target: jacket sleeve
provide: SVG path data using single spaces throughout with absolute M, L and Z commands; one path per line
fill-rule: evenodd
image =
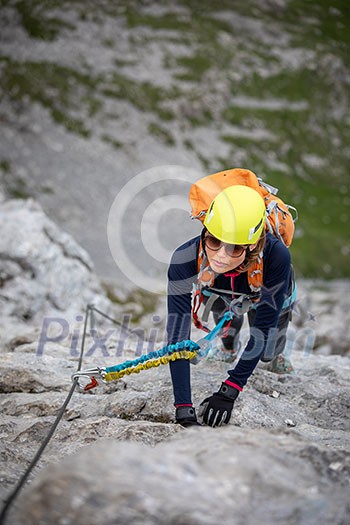
M 168 284 L 167 305 L 168 309 L 167 330 L 167 334 L 168 344 L 170 344 L 190 338 L 191 326 L 191 300 L 192 288 L 197 276 L 197 257 L 199 242 L 199 238 L 195 238 L 181 246 L 174 252 L 168 270 Z
M 251 335 L 247 345 L 239 361 L 234 369 L 228 371 L 231 381 L 243 387 L 254 370 L 266 348 L 267 344 L 274 344 L 277 333 L 276 329 L 279 317 L 282 311 L 283 303 L 287 296 L 290 282 L 290 272 L 291 262 L 289 250 L 281 242 L 276 240 L 271 249 L 264 263 L 264 285 L 262 289 L 262 295 L 256 310 L 256 314 L 253 326 L 251 328 Z

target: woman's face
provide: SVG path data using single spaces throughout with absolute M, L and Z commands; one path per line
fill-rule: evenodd
M 224 245 L 217 251 L 213 251 L 206 247 L 206 251 L 209 264 L 213 271 L 220 274 L 225 273 L 236 268 L 241 264 L 242 264 L 245 258 L 245 250 L 239 258 L 233 258 L 227 255 Z
M 233 245 L 222 242 L 207 232 L 204 237 L 205 247 L 209 264 L 213 271 L 220 274 L 233 270 L 242 264 L 245 259 L 246 253 L 248 246 Z M 251 250 L 257 245 L 255 244 L 250 246 Z

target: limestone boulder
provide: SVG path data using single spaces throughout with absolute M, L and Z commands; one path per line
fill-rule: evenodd
M 0 311 L 2 315 L 22 321 L 30 321 L 34 323 L 42 319 L 43 315 L 64 315 L 73 318 L 85 311 L 86 304 L 93 303 L 103 309 L 109 309 L 110 305 L 95 274 L 91 259 L 85 250 L 76 243 L 72 236 L 60 229 L 44 212 L 38 203 L 31 199 L 25 200 L 11 200 L 0 203 Z

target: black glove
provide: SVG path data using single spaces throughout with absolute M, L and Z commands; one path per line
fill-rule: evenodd
M 189 406 L 180 406 L 176 408 L 176 412 L 175 416 L 176 418 L 176 422 L 184 427 L 197 426 L 201 426 L 201 425 L 197 420 L 196 414 L 194 408 Z
M 202 419 L 204 424 L 214 427 L 229 423 L 234 403 L 239 394 L 239 390 L 223 382 L 218 392 L 207 398 L 200 404 L 199 415 Z

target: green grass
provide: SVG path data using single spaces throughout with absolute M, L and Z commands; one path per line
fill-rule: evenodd
M 123 143 L 120 141 L 115 139 L 109 135 L 107 134 L 103 134 L 101 138 L 103 141 L 111 145 L 116 149 L 118 150 L 123 147 Z
M 161 126 L 157 123 L 155 122 L 151 122 L 148 127 L 148 130 L 150 134 L 157 138 L 163 143 L 168 146 L 172 146 L 176 143 L 170 132 L 165 128 Z
M 154 85 L 149 82 L 139 82 L 131 79 L 119 73 L 115 72 L 103 84 L 101 88 L 101 95 L 109 97 L 128 101 L 138 109 L 142 111 L 146 111 L 156 113 L 161 120 L 168 121 L 175 118 L 174 113 L 163 106 L 164 102 L 171 99 L 177 98 L 179 94 L 177 89 L 166 90 Z
M 56 17 L 49 16 L 45 12 L 46 8 L 58 6 L 58 2 L 53 2 L 33 1 L 29 2 L 25 0 L 16 3 L 15 6 L 20 16 L 23 27 L 31 37 L 48 41 L 52 41 L 56 39 L 62 29 L 66 29 L 73 30 L 75 27 L 71 24 Z
M 125 12 L 126 20 L 129 28 L 144 26 L 146 26 L 154 30 L 182 31 L 191 31 L 191 20 L 182 20 L 177 16 L 171 13 L 168 13 L 162 16 L 152 16 L 143 14 L 136 6 L 134 7 L 128 5 Z
M 1 63 L 0 89 L 15 102 L 27 103 L 29 101 L 38 103 L 50 111 L 51 116 L 56 123 L 64 125 L 67 130 L 86 138 L 90 136 L 90 131 L 86 126 L 83 119 L 73 116 L 77 108 L 82 106 L 86 116 L 93 114 L 101 107 L 101 102 L 95 98 L 95 90 L 98 80 L 87 74 L 78 72 L 72 69 L 52 63 L 44 62 L 17 62 L 7 58 L 2 58 Z M 78 89 L 82 91 L 82 95 L 78 99 L 77 94 Z
M 11 163 L 9 160 L 5 159 L 1 159 L 0 162 L 0 170 L 4 173 L 2 174 L 6 175 L 11 173 Z
M 28 185 L 26 180 L 22 177 L 12 172 L 12 167 L 10 162 L 6 159 L 2 159 L 0 162 L 0 169 L 2 172 L 2 187 L 5 193 L 8 198 L 21 199 L 27 199 L 31 197 L 31 193 L 28 189 Z
M 299 46 L 309 46 L 311 41 L 313 41 L 330 51 L 334 51 L 338 54 L 349 64 L 350 60 L 349 52 L 350 40 L 349 23 L 350 25 L 350 3 L 346 0 L 318 0 L 317 2 L 313 0 L 291 0 L 288 5 L 287 18 L 289 24 L 289 28 L 294 34 L 291 44 L 296 47 Z
M 28 181 L 23 177 L 17 174 L 14 167 L 11 162 L 7 159 L 0 159 L 0 179 L 2 184 L 2 188 L 5 194 L 8 198 L 19 199 L 27 199 L 34 196 L 32 191 L 29 187 Z M 52 193 L 53 191 L 51 187 L 47 185 L 42 185 L 39 189 L 43 193 Z
M 186 80 L 195 81 L 199 82 L 202 78 L 204 73 L 209 70 L 212 64 L 211 60 L 208 56 L 204 55 L 197 55 L 190 57 L 185 57 L 187 56 L 177 58 L 177 65 L 187 70 L 186 73 L 177 73 L 174 77 L 180 80 Z
M 295 237 L 291 250 L 295 265 L 301 275 L 306 276 L 339 278 L 345 276 L 350 277 L 348 257 L 343 251 L 343 247 L 348 245 L 348 225 L 345 219 L 347 208 L 344 204 L 344 198 L 335 186 L 330 192 L 329 184 L 320 182 L 316 174 L 308 182 L 294 178 L 293 188 L 276 173 L 269 173 L 269 179 L 272 183 L 279 184 L 281 189 L 280 194 L 288 202 L 293 203 L 293 194 L 298 196 L 295 204 L 299 211 L 299 219 L 295 227 L 303 229 L 303 235 Z

